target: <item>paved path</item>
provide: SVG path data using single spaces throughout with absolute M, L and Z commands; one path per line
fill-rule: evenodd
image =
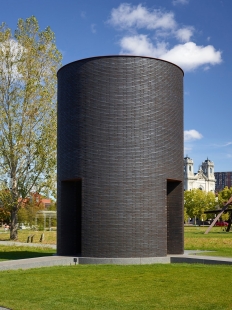
M 232 258 L 222 257 L 201 255 L 197 255 L 197 253 L 192 253 L 188 254 L 189 253 L 182 255 L 170 255 L 170 263 L 191 263 L 206 264 L 228 265 L 232 265 Z M 201 252 L 201 253 L 204 251 L 198 251 L 198 253 Z
M 17 246 L 35 247 L 39 247 L 50 248 L 56 249 L 56 245 L 51 244 L 35 243 L 26 243 L 10 241 L 0 241 L 0 245 Z
M 211 256 L 202 256 L 197 254 L 204 253 L 205 251 L 186 250 L 183 255 L 168 255 L 167 257 L 159 258 L 144 258 L 146 259 L 140 258 L 131 259 L 127 258 L 126 259 L 114 258 L 110 259 L 104 258 L 91 258 L 85 257 L 63 256 L 55 256 L 57 255 L 41 257 L 25 259 L 13 260 L 4 261 L 0 262 L 0 270 L 8 270 L 25 269 L 45 267 L 66 265 L 87 264 L 129 264 L 164 263 L 190 263 L 213 264 L 223 264 L 232 265 L 232 258 L 219 257 Z M 51 248 L 56 249 L 56 245 L 43 244 L 39 243 L 26 243 L 6 241 L 0 241 L 0 245 L 13 245 L 18 246 L 41 247 L 47 247 Z
M 31 268 L 49 267 L 54 266 L 70 265 L 74 265 L 75 264 L 73 258 L 74 257 L 60 256 L 43 256 L 45 257 L 40 257 L 25 259 L 14 260 L 2 261 L 0 263 L 0 271 L 5 270 L 30 269 Z

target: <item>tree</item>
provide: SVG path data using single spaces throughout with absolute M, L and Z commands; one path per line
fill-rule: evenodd
M 10 212 L 1 207 L 0 208 L 0 221 L 3 226 L 3 223 L 9 223 L 10 221 Z
M 10 222 L 11 214 L 10 209 L 11 211 L 12 197 L 10 190 L 5 188 L 1 187 L 0 192 L 0 208 L 1 220 L 7 222 L 5 223 L 9 223 Z
M 10 212 L 8 208 L 5 208 L 5 207 L 2 202 L 3 199 L 1 198 L 6 197 L 4 198 L 8 199 L 10 198 L 9 191 L 9 190 L 2 189 L 2 191 L 0 188 L 0 221 L 2 224 L 5 223 L 9 224 L 10 220 Z
M 192 189 L 194 190 L 186 191 L 184 193 L 184 206 L 189 217 L 193 217 L 201 219 L 201 218 L 206 219 L 206 214 L 205 216 L 204 211 L 213 209 L 216 206 L 217 202 L 215 199 L 215 194 L 212 192 L 206 192 L 199 189 Z
M 221 206 L 225 205 L 223 204 L 225 203 L 229 200 L 232 195 L 232 187 L 228 188 L 228 186 L 226 186 L 223 190 L 218 193 L 218 201 L 220 205 Z
M 56 74 L 57 70 L 61 65 L 61 53 L 57 50 L 54 34 L 48 26 L 44 31 L 40 31 L 38 22 L 36 18 L 33 16 L 24 20 L 19 18 L 17 28 L 13 36 L 10 29 L 3 23 L 0 28 L 0 144 L 0 175 L 3 179 L 6 175 L 9 180 L 8 185 L 11 197 L 8 204 L 11 214 L 11 223 L 10 238 L 14 240 L 17 239 L 17 215 L 23 200 L 33 189 L 39 192 L 44 193 L 55 189 L 56 155 Z
M 184 208 L 184 222 L 187 223 L 189 218 L 189 216 L 187 212 L 187 208 L 185 206 Z
M 42 202 L 42 197 L 40 194 L 36 193 L 31 193 L 29 198 L 24 198 L 20 208 L 18 212 L 18 221 L 21 222 L 29 224 L 30 226 L 34 224 L 35 222 L 36 213 L 39 211 L 44 210 L 44 206 Z
M 218 202 L 221 208 L 222 207 L 223 207 L 225 203 L 229 200 L 232 195 L 232 187 L 228 188 L 227 185 L 223 190 L 218 193 Z M 223 221 L 229 220 L 230 226 L 231 224 L 231 219 L 232 221 L 231 216 L 232 214 L 227 212 L 223 213 L 221 217 Z

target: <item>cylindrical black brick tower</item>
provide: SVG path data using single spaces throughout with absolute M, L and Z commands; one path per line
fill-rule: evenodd
M 131 56 L 105 56 L 80 60 L 69 64 L 61 68 L 58 73 L 58 227 L 57 254 L 62 255 L 79 255 L 84 257 L 115 258 L 163 257 L 169 254 L 183 254 L 183 194 L 182 190 L 183 172 L 183 72 L 177 65 L 161 60 L 147 57 Z

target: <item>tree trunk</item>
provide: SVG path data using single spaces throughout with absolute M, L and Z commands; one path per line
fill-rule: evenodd
M 11 212 L 11 220 L 10 235 L 10 239 L 13 240 L 17 240 L 18 238 L 18 224 L 17 209 L 13 208 L 13 210 Z
M 232 217 L 232 213 L 231 211 L 230 216 L 228 221 L 228 225 L 226 231 L 227 232 L 229 232 L 231 227 Z

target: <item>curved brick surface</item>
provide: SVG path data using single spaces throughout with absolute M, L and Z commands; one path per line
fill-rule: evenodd
M 183 200 L 182 193 L 183 167 L 183 73 L 180 68 L 170 63 L 152 58 L 132 56 L 110 56 L 85 59 L 68 64 L 59 70 L 58 75 L 58 231 L 57 250 L 59 255 L 70 255 L 78 253 L 86 257 L 162 257 L 171 254 L 183 254 Z

